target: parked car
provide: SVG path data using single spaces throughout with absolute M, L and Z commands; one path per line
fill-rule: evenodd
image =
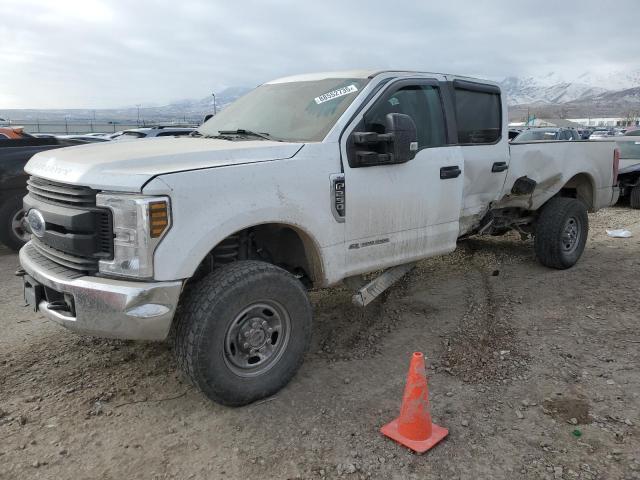
M 19 253 L 27 302 L 47 317 L 77 332 L 119 338 L 165 340 L 171 331 L 179 364 L 208 398 L 229 405 L 242 405 L 272 395 L 286 385 L 297 371 L 310 344 L 313 312 L 305 289 L 330 286 L 345 281 L 358 284 L 353 301 L 364 306 L 419 260 L 455 251 L 458 239 L 477 234 L 500 235 L 512 230 L 532 238 L 539 262 L 556 270 L 570 268 L 580 259 L 588 236 L 588 211 L 596 211 L 618 200 L 614 142 L 508 142 L 507 104 L 497 83 L 450 75 L 392 71 L 356 71 L 296 76 L 265 83 L 227 107 L 198 129 L 199 136 L 130 143 L 116 141 L 36 154 L 26 166 L 31 190 L 24 200 L 32 239 Z M 389 269 L 369 282 L 360 275 Z
M 70 140 L 61 140 L 54 138 L 35 138 L 23 135 L 21 138 L 7 139 L 0 138 L 0 242 L 16 251 L 29 240 L 30 234 L 26 232 L 22 222 L 24 216 L 22 199 L 27 193 L 26 185 L 28 176 L 24 171 L 24 167 L 31 156 L 39 152 L 78 144 L 78 142 Z
M 620 154 L 620 164 L 619 177 L 620 197 L 628 200 L 631 208 L 640 209 L 640 136 L 625 136 L 616 139 Z
M 593 131 L 589 137 L 590 140 L 594 140 L 599 139 L 606 138 L 614 136 L 613 131 L 609 129 L 597 129 Z
M 23 127 L 0 127 L 0 140 L 15 139 L 29 138 L 33 138 L 32 136 L 24 131 Z
M 577 130 L 582 140 L 587 140 L 591 134 L 592 131 L 589 129 L 579 129 Z
M 628 130 L 626 131 L 624 135 L 625 136 L 640 136 L 640 128 L 634 128 L 636 129 Z
M 535 141 L 549 141 L 554 140 L 558 141 L 563 140 L 568 141 L 581 140 L 581 136 L 575 128 L 555 127 L 545 127 L 543 128 L 532 128 L 524 131 L 517 136 L 513 141 L 515 143 L 519 143 Z
M 57 138 L 69 140 L 76 140 L 80 142 L 87 143 L 105 142 L 111 139 L 94 135 L 85 134 L 87 135 L 76 134 L 78 135 L 57 135 Z
M 34 133 L 30 135 L 34 137 L 35 138 L 56 138 L 56 136 L 55 134 L 45 133 Z
M 197 129 L 193 127 L 157 126 L 147 127 L 125 130 L 121 134 L 113 139 L 120 141 L 138 139 L 142 138 L 187 136 Z

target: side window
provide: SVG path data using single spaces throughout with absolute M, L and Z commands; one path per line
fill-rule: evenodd
M 405 114 L 411 117 L 416 125 L 418 141 L 418 148 L 435 147 L 444 145 L 446 141 L 444 125 L 444 116 L 438 88 L 427 85 L 414 85 L 404 87 L 390 94 L 384 96 L 364 117 L 366 130 L 385 134 L 385 123 L 386 115 L 390 113 L 398 113 Z
M 455 105 L 458 134 L 458 142 L 462 144 L 488 144 L 497 142 L 501 135 L 501 109 L 500 94 L 494 93 L 455 88 Z

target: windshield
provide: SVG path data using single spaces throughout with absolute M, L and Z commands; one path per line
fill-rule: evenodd
M 263 134 L 274 140 L 301 142 L 321 141 L 369 80 L 361 78 L 332 78 L 323 80 L 268 84 L 262 85 L 236 101 L 210 119 L 197 130 L 204 136 L 215 136 L 241 130 Z
M 535 141 L 544 140 L 555 140 L 556 138 L 557 131 L 541 130 L 528 130 L 523 132 L 516 137 L 514 141 L 519 142 Z

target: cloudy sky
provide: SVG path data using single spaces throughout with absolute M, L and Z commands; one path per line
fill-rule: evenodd
M 487 77 L 542 75 L 552 71 L 571 79 L 584 71 L 639 70 L 640 56 L 633 44 L 640 21 L 640 7 L 637 0 L 563 2 L 505 1 L 402 1 L 317 1 L 127 0 L 2 0 L 0 19 L 0 108 L 93 108 L 163 104 L 182 98 L 199 98 L 229 86 L 254 86 L 275 77 L 302 72 L 359 68 L 400 68 L 450 72 Z

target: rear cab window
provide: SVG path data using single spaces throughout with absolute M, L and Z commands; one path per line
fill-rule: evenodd
M 452 83 L 454 87 L 454 99 L 458 138 L 458 144 L 494 144 L 500 140 L 502 133 L 502 110 L 500 92 L 499 88 L 492 85 L 456 80 Z

